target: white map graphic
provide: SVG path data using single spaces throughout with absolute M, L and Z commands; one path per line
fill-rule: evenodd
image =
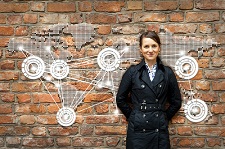
M 39 79 L 43 84 L 48 93 L 51 95 L 51 92 L 45 84 L 48 83 L 52 83 L 57 89 L 61 104 L 57 103 L 52 95 L 52 99 L 58 107 L 58 111 L 56 117 L 59 124 L 63 126 L 69 126 L 75 123 L 76 117 L 76 109 L 83 101 L 87 95 L 94 92 L 104 91 L 112 93 L 112 98 L 102 101 L 84 109 L 90 108 L 111 100 L 115 107 L 115 113 L 118 113 L 115 101 L 116 92 L 122 75 L 128 66 L 135 64 L 141 60 L 139 49 L 138 36 L 132 36 L 133 41 L 128 40 L 123 36 L 112 38 L 113 43 L 112 46 L 107 46 L 99 41 L 99 39 L 95 33 L 95 29 L 93 25 L 85 23 L 72 25 L 66 24 L 59 24 L 55 25 L 35 31 L 30 38 L 15 38 L 11 39 L 8 45 L 8 50 L 12 52 L 23 52 L 26 57 L 22 64 L 22 71 L 25 76 L 30 79 Z M 198 73 L 198 65 L 196 61 L 193 57 L 188 56 L 188 54 L 191 50 L 198 52 L 198 58 L 202 56 L 204 50 L 211 47 L 215 44 L 212 40 L 193 37 L 179 37 L 169 33 L 163 32 L 159 33 L 162 43 L 162 49 L 161 56 L 164 63 L 172 67 L 180 78 L 187 79 L 193 78 Z M 193 100 L 200 101 L 192 98 L 191 97 L 190 102 L 186 103 L 185 114 L 190 121 L 198 122 L 204 120 L 208 113 L 208 109 L 206 107 L 202 108 L 203 102 L 205 101 L 196 102 L 192 102 Z M 84 83 L 86 87 L 79 87 L 78 83 Z M 88 53 L 88 49 L 92 49 L 93 54 Z M 100 49 L 100 51 L 96 53 L 95 49 Z M 200 114 L 204 116 L 199 116 Z

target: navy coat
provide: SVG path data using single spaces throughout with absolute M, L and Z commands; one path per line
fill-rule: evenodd
M 157 67 L 156 74 L 152 82 L 150 80 L 147 68 L 146 68 L 144 59 L 137 65 L 133 65 L 127 69 L 122 78 L 118 91 L 116 98 L 117 105 L 122 112 L 126 117 L 128 121 L 128 125 L 126 143 L 126 149 L 170 149 L 170 144 L 168 128 L 168 122 L 176 113 L 180 109 L 181 105 L 181 96 L 176 77 L 174 73 L 170 67 L 163 65 L 159 58 L 157 58 Z M 131 104 L 126 101 L 130 98 Z M 169 107 L 168 105 L 166 109 L 166 103 L 169 103 Z

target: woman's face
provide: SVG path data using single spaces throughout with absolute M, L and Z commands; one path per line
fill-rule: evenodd
M 157 42 L 156 42 L 150 38 L 145 38 L 145 36 L 142 40 L 142 46 L 140 47 L 140 51 L 142 54 L 145 60 L 149 62 L 156 62 L 157 56 L 158 56 L 160 51 L 160 47 Z

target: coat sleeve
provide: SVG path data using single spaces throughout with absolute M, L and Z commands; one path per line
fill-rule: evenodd
M 168 90 L 169 88 L 168 93 L 168 98 L 169 106 L 167 110 L 166 109 L 166 113 L 168 120 L 171 120 L 172 118 L 178 111 L 181 107 L 182 102 L 181 97 L 180 89 L 179 89 L 176 77 L 173 71 L 169 67 L 168 75 L 169 85 Z
M 128 103 L 127 100 L 128 100 L 128 96 L 131 90 L 132 80 L 132 67 L 133 66 L 129 67 L 127 71 L 124 74 L 120 83 L 118 91 L 116 97 L 116 102 L 118 107 L 125 116 L 128 119 L 132 110 L 132 109 Z

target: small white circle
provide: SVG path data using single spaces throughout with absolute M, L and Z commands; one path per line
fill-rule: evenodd
M 59 124 L 63 126 L 70 126 L 75 122 L 76 118 L 76 112 L 75 114 L 74 109 L 68 107 L 64 107 L 60 109 L 57 113 L 56 117 Z
M 97 59 L 97 62 L 99 66 L 102 70 L 108 71 L 112 71 L 116 70 L 119 66 L 120 62 L 120 55 L 118 51 L 112 48 L 106 48 L 99 52 Z
M 51 64 L 50 71 L 51 75 L 55 78 L 58 79 L 62 79 L 66 78 L 69 73 L 69 67 L 65 61 L 61 60 L 56 60 Z
M 188 56 L 184 56 L 180 58 L 176 61 L 175 67 L 175 71 L 178 76 L 184 79 L 190 79 L 194 77 L 196 75 L 198 71 L 198 64 L 196 60 L 192 57 Z
M 43 74 L 45 69 L 45 65 L 43 60 L 40 58 L 36 56 L 30 56 L 25 59 L 24 60 L 22 64 L 22 71 L 25 76 L 30 79 L 36 79 L 40 78 Z
M 204 120 L 208 114 L 208 109 L 207 105 L 203 100 L 197 99 L 193 99 L 189 101 L 188 100 L 187 104 L 184 105 L 184 110 L 186 118 L 192 122 L 200 122 Z

